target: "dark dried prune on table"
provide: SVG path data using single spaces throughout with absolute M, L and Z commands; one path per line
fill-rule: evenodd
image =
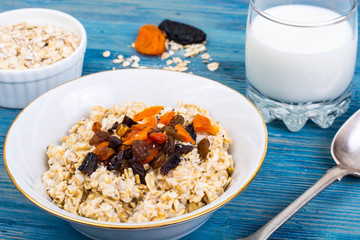
M 122 123 L 123 124 L 127 125 L 129 128 L 133 125 L 137 124 L 137 122 L 136 122 L 132 119 L 126 115 L 125 115 L 123 120 Z
M 154 160 L 150 162 L 150 165 L 154 168 L 158 168 L 162 166 L 166 161 L 167 159 L 166 155 L 162 152 L 160 152 L 154 159 Z
M 167 134 L 168 138 L 165 142 L 162 147 L 162 152 L 166 154 L 166 155 L 170 155 L 174 153 L 175 149 L 175 143 L 173 137 L 169 135 L 168 136 Z
M 171 120 L 168 126 L 173 127 L 171 128 L 176 128 L 174 127 L 178 124 L 183 125 L 185 121 L 184 117 L 181 115 L 175 115 Z
M 120 146 L 123 142 L 124 141 L 121 141 L 118 137 L 114 136 L 111 136 L 109 140 L 109 147 L 115 149 Z
M 209 151 L 210 143 L 210 141 L 206 138 L 204 138 L 198 143 L 197 150 L 201 158 L 206 158 Z
M 85 157 L 83 161 L 79 167 L 78 170 L 89 175 L 93 173 L 97 168 L 98 161 L 98 156 L 95 154 L 91 152 L 89 152 Z
M 145 179 L 146 171 L 145 169 L 139 160 L 134 157 L 128 161 L 129 165 L 133 170 L 134 174 L 138 174 L 140 178 L 141 182 L 141 183 L 145 184 Z
M 181 159 L 181 155 L 180 151 L 175 151 L 167 160 L 162 166 L 160 170 L 160 171 L 163 175 L 167 175 L 168 172 L 172 169 L 176 167 L 180 163 Z
M 142 140 L 136 140 L 132 142 L 131 148 L 133 156 L 134 157 L 141 161 L 145 159 L 149 154 L 150 150 L 149 144 L 146 142 Z
M 109 170 L 113 170 L 118 169 L 122 166 L 123 162 L 123 159 L 125 150 L 121 150 L 118 154 L 114 156 L 108 161 L 107 168 Z
M 176 148 L 175 151 L 179 151 L 181 155 L 182 154 L 186 154 L 192 151 L 194 147 L 195 146 L 190 145 L 176 144 Z
M 165 133 L 169 136 L 173 137 L 174 140 L 182 141 L 182 140 L 181 136 L 177 133 L 175 129 L 169 126 L 165 126 L 161 128 L 161 132 Z
M 96 146 L 103 142 L 105 142 L 109 140 L 110 136 L 107 132 L 103 131 L 97 131 L 99 132 L 95 132 L 95 133 L 91 139 L 89 140 L 89 144 L 93 146 Z
M 100 122 L 94 122 L 92 126 L 92 131 L 96 133 L 96 132 L 101 131 L 102 125 L 102 123 Z
M 201 30 L 193 26 L 178 22 L 169 20 L 165 20 L 160 23 L 159 28 L 166 33 L 168 39 L 172 40 L 183 45 L 195 43 L 201 43 L 205 41 L 206 39 L 206 34 Z
M 195 142 L 196 142 L 196 138 L 197 136 L 195 131 L 194 128 L 193 124 L 192 123 L 188 125 L 187 125 L 185 129 L 186 129 L 186 130 L 190 135 Z

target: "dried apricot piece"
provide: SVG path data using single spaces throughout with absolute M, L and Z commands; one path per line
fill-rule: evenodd
M 154 132 L 149 134 L 149 139 L 150 139 L 155 142 L 158 143 L 164 143 L 168 138 L 166 134 L 159 132 Z
M 103 142 L 99 144 L 93 152 L 94 154 L 98 155 L 98 159 L 102 161 L 106 160 L 107 159 L 115 153 L 114 149 L 110 148 L 109 146 L 109 142 Z
M 96 133 L 96 132 L 101 131 L 102 125 L 102 123 L 100 122 L 94 122 L 92 126 L 92 131 Z
M 208 132 L 214 135 L 218 133 L 219 131 L 219 127 L 213 126 L 208 118 L 199 114 L 197 114 L 193 120 L 193 122 L 194 130 L 197 132 Z
M 159 151 L 157 147 L 153 148 L 150 148 L 149 153 L 149 154 L 145 159 L 141 161 L 141 165 L 142 163 L 143 165 L 150 162 L 154 160 L 154 158 L 158 155 Z
M 144 141 L 148 138 L 148 134 L 151 129 L 151 127 L 149 126 L 147 127 L 139 132 L 138 132 L 130 137 L 130 138 L 122 143 L 125 145 L 130 145 L 134 142 L 132 141 L 139 140 L 144 140 Z
M 136 129 L 137 130 L 141 130 L 148 126 L 149 126 L 154 129 L 155 129 L 157 124 L 156 119 L 155 117 L 147 117 L 149 118 L 145 118 L 145 123 L 141 124 L 137 124 L 132 126 L 131 128 L 132 130 Z
M 172 112 L 168 112 L 164 114 L 164 115 L 160 117 L 159 123 L 164 124 L 165 126 L 169 125 L 170 122 L 173 117 L 174 117 L 175 113 L 174 111 L 170 111 Z
M 165 36 L 166 36 L 157 26 L 153 25 L 143 25 L 145 26 L 140 27 L 137 38 L 135 42 L 135 49 L 136 49 L 141 53 L 149 55 L 159 55 L 165 52 L 166 48 L 165 42 L 166 40 Z
M 136 114 L 135 115 L 133 118 L 134 121 L 140 121 L 146 118 L 154 117 L 156 115 L 163 109 L 163 106 L 153 106 L 148 108 Z
M 192 144 L 195 144 L 195 142 L 191 136 L 182 125 L 178 124 L 175 127 L 175 128 L 177 132 L 181 137 L 184 142 L 188 142 Z

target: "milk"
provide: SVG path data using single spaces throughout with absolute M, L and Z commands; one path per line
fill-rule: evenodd
M 352 80 L 356 61 L 357 41 L 357 33 L 353 36 L 352 28 L 349 22 L 345 21 L 334 25 L 311 28 L 294 27 L 273 22 L 257 15 L 249 25 L 246 34 L 246 75 L 249 82 L 264 95 L 273 99 L 293 103 L 314 102 L 333 99 L 341 95 L 347 88 Z M 286 20 L 290 23 L 296 22 L 301 23 L 321 22 L 331 20 L 341 16 L 336 12 L 323 8 L 306 5 L 282 5 L 265 10 L 265 12 L 280 19 Z

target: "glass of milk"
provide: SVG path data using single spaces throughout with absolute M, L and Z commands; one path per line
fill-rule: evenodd
M 267 123 L 277 118 L 282 120 L 290 131 L 297 131 L 301 129 L 309 118 L 322 128 L 330 127 L 336 117 L 347 111 L 351 97 L 351 85 L 354 73 L 356 60 L 358 31 L 357 0 L 268 0 L 250 0 L 249 11 L 246 34 L 246 76 L 248 84 L 247 91 L 247 96 L 257 107 Z

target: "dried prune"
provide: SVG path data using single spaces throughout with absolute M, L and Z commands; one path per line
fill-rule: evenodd
M 173 127 L 171 128 L 176 128 L 174 127 L 178 124 L 183 125 L 185 121 L 184 117 L 181 115 L 175 115 L 171 120 L 168 126 Z
M 96 132 L 101 131 L 102 125 L 102 123 L 100 122 L 94 122 L 92 126 L 92 131 L 96 133 Z
M 132 119 L 126 115 L 125 115 L 123 119 L 122 124 L 124 124 L 128 126 L 129 128 L 133 125 L 137 124 L 137 122 L 136 122 Z
M 111 136 L 109 140 L 109 147 L 115 149 L 120 146 L 123 142 L 124 141 L 121 141 L 118 137 L 114 136 Z
M 194 146 L 190 145 L 176 144 L 176 146 L 175 151 L 179 151 L 181 155 L 182 154 L 186 154 L 193 150 Z
M 111 158 L 109 162 L 108 160 L 107 169 L 109 170 L 113 170 L 118 169 L 122 166 L 123 162 L 124 152 L 126 151 L 122 150 L 119 153 Z
M 133 158 L 128 161 L 128 162 L 130 166 L 133 170 L 134 174 L 138 174 L 142 183 L 145 184 L 145 179 L 146 171 L 142 164 L 141 163 L 137 158 L 133 157 Z
M 79 167 L 78 170 L 82 171 L 82 172 L 87 174 L 89 175 L 91 174 L 97 169 L 98 157 L 97 155 L 91 152 L 89 152 L 85 157 L 83 161 Z
M 163 145 L 162 149 L 163 153 L 168 154 L 166 155 L 170 155 L 174 153 L 175 149 L 175 144 L 174 140 L 172 136 L 168 135 L 168 139 L 166 141 Z
M 167 159 L 166 155 L 162 152 L 160 152 L 154 159 L 151 163 L 150 161 L 151 166 L 154 168 L 158 168 L 162 166 L 166 161 Z
M 199 154 L 201 158 L 206 158 L 207 154 L 208 154 L 210 145 L 210 141 L 206 138 L 203 138 L 198 144 L 197 148 L 198 154 Z
M 160 23 L 159 28 L 166 33 L 168 39 L 172 40 L 183 45 L 195 43 L 201 43 L 206 40 L 206 34 L 201 30 L 193 26 L 178 22 L 169 20 L 165 20 Z
M 160 171 L 163 175 L 167 175 L 168 172 L 172 169 L 176 167 L 180 163 L 181 159 L 180 157 L 181 155 L 180 151 L 175 151 L 167 160 L 162 166 L 160 170 Z
M 133 156 L 131 147 L 130 147 L 126 149 L 125 148 L 124 157 L 129 160 L 133 157 Z
M 196 142 L 196 139 L 197 135 L 194 129 L 194 127 L 192 123 L 188 125 L 187 125 L 185 129 L 186 129 L 186 130 L 190 135 L 195 142 Z
M 99 132 L 95 132 L 95 133 L 91 139 L 89 140 L 89 144 L 93 146 L 96 146 L 103 142 L 105 142 L 109 140 L 110 136 L 107 132 L 103 131 L 97 131 Z
M 180 141 L 182 140 L 181 136 L 175 131 L 175 129 L 169 126 L 165 126 L 161 128 L 161 130 L 162 132 L 167 134 L 168 136 L 172 136 L 173 138 L 174 139 Z
M 117 128 L 119 124 L 117 121 L 112 125 L 113 126 L 109 129 L 108 130 L 109 133 L 113 133 L 113 130 L 114 132 Z
M 146 141 L 140 140 L 136 140 L 132 142 L 131 148 L 133 156 L 134 157 L 141 161 L 145 159 L 149 154 L 150 149 L 149 145 Z

